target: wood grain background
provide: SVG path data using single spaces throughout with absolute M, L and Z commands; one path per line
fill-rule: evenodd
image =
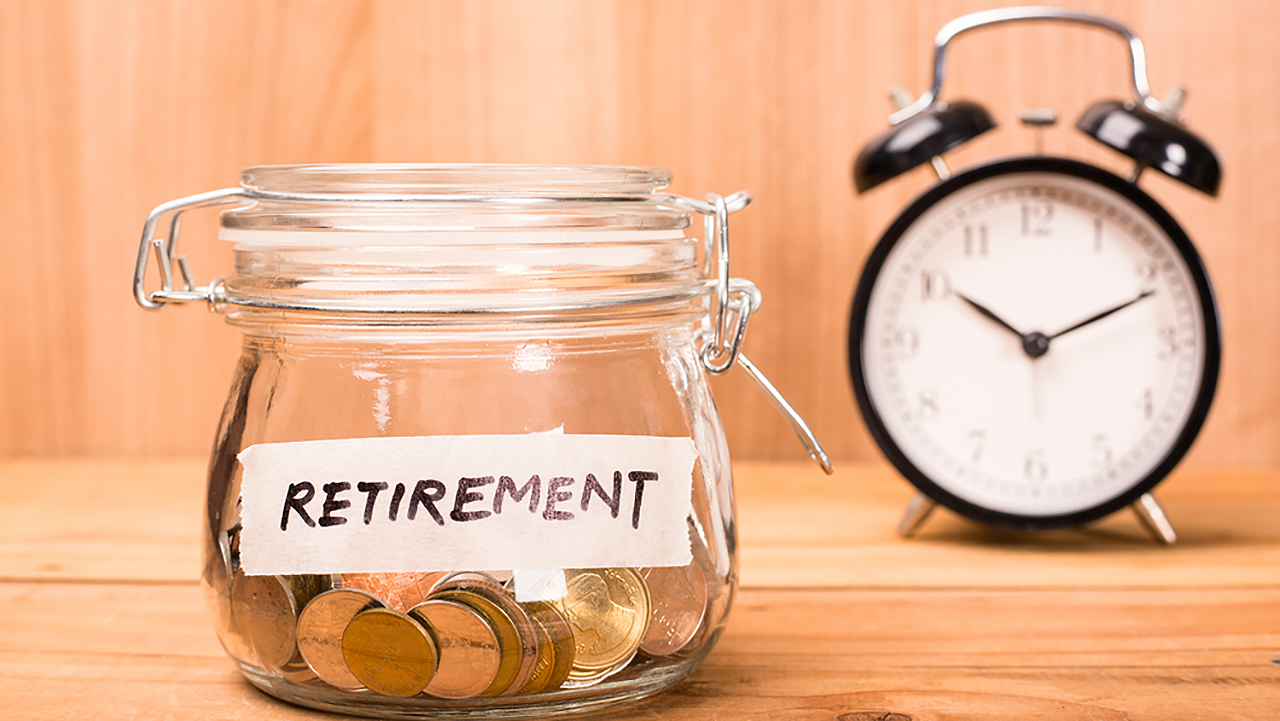
M 407 0 L 0 0 L 0 211 L 5 221 L 0 283 L 0 456 L 205 453 L 238 348 L 237 333 L 197 307 L 142 313 L 128 293 L 138 234 L 147 211 L 162 201 L 234 184 L 238 168 L 268 162 L 498 162 L 647 164 L 673 170 L 676 191 L 691 195 L 750 188 L 758 201 L 734 223 L 734 273 L 755 280 L 767 297 L 745 347 L 811 422 L 835 458 L 868 459 L 878 455 L 854 409 L 845 360 L 847 309 L 862 261 L 893 214 L 933 180 L 924 168 L 859 198 L 851 190 L 848 167 L 862 144 L 886 127 L 886 87 L 897 82 L 918 93 L 928 83 L 932 38 L 946 20 L 1007 2 L 966 0 L 868 1 L 692 0 L 411 1 Z M 1216 201 L 1149 171 L 1140 185 L 1170 207 L 1198 244 L 1219 292 L 1225 331 L 1225 364 L 1217 401 L 1190 464 L 1280 467 L 1280 242 L 1280 163 L 1278 5 L 1269 0 L 1062 1 L 1063 5 L 1111 16 L 1135 30 L 1146 44 L 1154 93 L 1182 83 L 1191 93 L 1183 114 L 1224 160 L 1225 183 Z M 1033 133 L 1015 122 L 1020 106 L 1054 106 L 1064 121 L 1046 136 L 1047 152 L 1083 158 L 1123 174 L 1130 164 L 1073 129 L 1075 118 L 1097 99 L 1128 96 L 1126 54 L 1119 40 L 1097 31 L 1041 24 L 981 31 L 959 41 L 952 57 L 946 97 L 979 99 L 1002 126 L 948 157 L 952 167 L 1032 149 Z M 736 457 L 798 458 L 802 451 L 763 397 L 737 372 L 715 384 Z M 226 271 L 230 257 L 210 214 L 190 228 L 186 247 L 201 281 Z

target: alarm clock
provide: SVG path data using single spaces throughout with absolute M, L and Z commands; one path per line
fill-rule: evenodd
M 1136 184 L 1144 169 L 1153 168 L 1213 196 L 1222 176 L 1215 152 L 1177 117 L 1183 93 L 1161 102 L 1148 93 L 1142 44 L 1129 30 L 1108 18 L 1042 6 L 985 11 L 947 23 L 935 39 L 934 84 L 916 101 L 899 93 L 890 129 L 864 147 L 854 165 L 856 190 L 863 193 L 919 165 L 932 164 L 940 180 L 907 206 L 884 233 L 866 262 L 855 293 L 849 321 L 849 366 L 857 403 L 872 436 L 892 465 L 918 489 L 898 529 L 911 536 L 937 503 L 979 522 L 1029 531 L 1081 525 L 1130 506 L 1158 540 L 1172 544 L 1177 535 L 1150 491 L 1180 462 L 1202 427 L 1216 390 L 1221 350 L 1217 303 L 1201 257 L 1173 215 Z M 1129 46 L 1135 98 L 1102 102 L 1086 110 L 1076 127 L 1136 162 L 1128 178 L 1074 159 L 1033 155 L 994 160 L 951 174 L 940 155 L 995 127 L 991 114 L 975 102 L 940 100 L 948 42 L 978 27 L 1024 20 L 1060 21 L 1097 27 L 1119 34 Z M 1024 112 L 1023 121 L 1041 128 L 1056 119 L 1052 110 Z

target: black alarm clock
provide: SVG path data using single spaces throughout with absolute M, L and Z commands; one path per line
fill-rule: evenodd
M 1216 388 L 1221 350 L 1217 303 L 1201 257 L 1171 213 L 1136 184 L 1143 170 L 1151 167 L 1212 196 L 1217 194 L 1222 170 L 1214 153 L 1177 115 L 1182 93 L 1162 102 L 1149 95 L 1141 41 L 1123 26 L 1106 18 L 1054 8 L 1014 8 L 970 14 L 947 24 L 936 37 L 933 87 L 914 102 L 901 96 L 889 130 L 869 143 L 857 158 L 852 177 L 861 193 L 922 164 L 932 163 L 941 180 L 909 204 L 884 233 L 865 264 L 849 315 L 849 367 L 858 405 L 872 436 L 893 466 L 919 490 L 898 530 L 912 534 L 936 504 L 992 525 L 1035 530 L 1083 524 L 1132 506 L 1155 537 L 1172 544 L 1176 535 L 1150 492 L 1182 460 L 1204 423 Z M 1078 129 L 1137 162 L 1128 178 L 1073 159 L 1033 155 L 995 160 L 951 174 L 940 156 L 996 126 L 988 112 L 975 102 L 940 100 L 948 42 L 977 27 L 1023 20 L 1064 21 L 1111 30 L 1127 42 L 1132 61 L 1135 98 L 1094 104 L 1077 122 Z M 1041 126 L 1055 120 L 1053 111 L 1024 112 L 1024 122 Z

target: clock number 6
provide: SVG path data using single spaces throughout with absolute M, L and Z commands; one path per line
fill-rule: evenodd
M 1042 449 L 1036 449 L 1027 454 L 1024 464 L 1024 472 L 1025 476 L 1028 481 L 1042 481 L 1048 476 L 1048 470 L 1046 458 L 1046 452 Z

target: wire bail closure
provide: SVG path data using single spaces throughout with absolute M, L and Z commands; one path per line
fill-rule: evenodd
M 708 315 L 704 323 L 699 359 L 707 373 L 722 375 L 736 365 L 740 365 L 786 419 L 810 455 L 828 475 L 833 473 L 831 462 L 810 428 L 763 373 L 740 351 L 750 316 L 762 306 L 762 294 L 750 280 L 730 278 L 728 216 L 746 207 L 753 200 L 750 191 L 740 191 L 727 197 L 711 193 L 704 202 L 676 194 L 638 201 L 672 206 L 704 216 L 703 268 Z M 136 302 L 146 310 L 157 311 L 166 305 L 205 301 L 212 312 L 220 312 L 228 305 L 241 304 L 226 294 L 222 278 L 217 278 L 204 287 L 197 287 L 186 255 L 177 255 L 182 213 L 199 208 L 264 200 L 282 200 L 318 203 L 351 200 L 394 202 L 431 199 L 485 203 L 485 199 L 472 197 L 370 196 L 348 197 L 329 194 L 290 194 L 263 192 L 246 188 L 227 188 L 170 201 L 153 208 L 144 225 L 133 280 L 133 292 Z M 154 254 L 161 277 L 161 289 L 148 292 L 146 288 L 147 269 Z M 154 237 L 163 217 L 170 216 L 167 239 Z M 534 199 L 530 204 L 561 202 L 574 199 Z M 180 289 L 175 281 L 175 266 L 182 280 Z M 620 200 L 616 198 L 596 198 L 592 200 Z
M 672 196 L 673 204 L 704 215 L 704 275 L 714 279 L 714 293 L 709 296 L 708 329 L 704 324 L 704 335 L 709 336 L 700 348 L 699 357 L 705 369 L 714 376 L 724 374 L 736 364 L 741 367 L 787 421 L 811 458 L 829 475 L 835 473 L 831 461 L 807 423 L 764 374 L 741 350 L 749 317 L 761 306 L 763 298 L 757 287 L 746 279 L 730 278 L 728 216 L 746 207 L 753 200 L 750 191 L 740 191 L 725 198 L 713 193 L 707 195 L 705 203 L 681 196 Z

